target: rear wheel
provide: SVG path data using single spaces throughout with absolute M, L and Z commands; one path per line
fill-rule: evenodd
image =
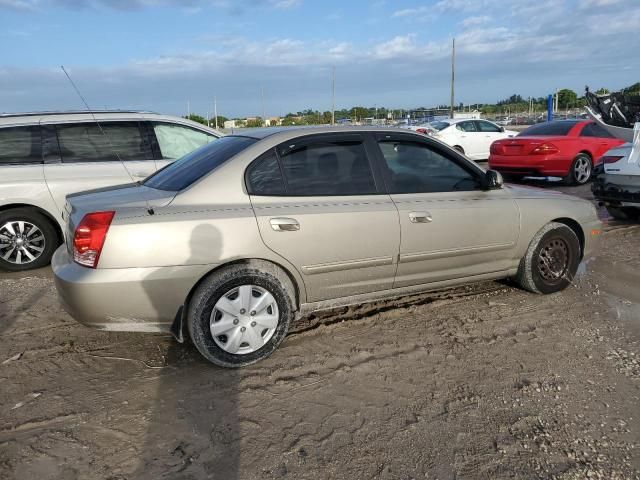
M 286 288 L 276 276 L 255 269 L 245 265 L 233 265 L 224 268 L 205 279 L 195 292 L 189 306 L 187 323 L 191 339 L 198 350 L 206 359 L 217 365 L 225 367 L 239 367 L 251 364 L 268 357 L 280 345 L 287 333 L 293 314 L 292 300 Z
M 566 225 L 555 222 L 551 222 L 543 227 L 533 238 L 525 255 L 521 260 L 516 277 L 517 282 L 524 288 L 535 293 L 548 294 L 561 291 L 571 284 L 577 271 L 581 257 L 581 249 L 579 240 L 574 231 Z
M 584 185 L 590 180 L 593 169 L 592 159 L 586 154 L 580 152 L 575 158 L 572 163 L 568 174 L 565 178 L 565 183 L 569 185 Z
M 59 243 L 57 232 L 51 221 L 43 215 L 31 209 L 25 208 L 16 208 L 0 212 L 0 269 L 12 271 L 20 271 L 44 267 L 49 264 L 52 256 Z
M 507 182 L 517 182 L 521 181 L 524 177 L 523 175 L 517 174 L 503 173 L 502 175 L 504 180 Z
M 627 221 L 631 221 L 640 219 L 640 209 L 632 207 L 620 207 L 606 206 L 607 211 L 614 219 Z

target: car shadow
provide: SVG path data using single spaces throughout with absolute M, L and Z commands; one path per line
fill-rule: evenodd
M 240 428 L 238 398 L 239 370 L 219 368 L 206 361 L 186 337 L 182 345 L 172 338 L 165 354 L 165 367 L 162 371 L 154 400 L 149 409 L 149 417 L 145 440 L 135 478 L 164 479 L 181 479 L 206 478 L 235 480 L 239 478 L 240 450 Z M 201 224 L 193 230 L 190 241 L 191 259 L 195 262 L 202 257 L 201 252 L 206 249 L 208 258 L 217 258 L 222 250 L 222 238 L 218 229 L 208 224 Z M 158 306 L 162 305 L 163 291 L 156 285 L 153 274 L 144 280 L 144 287 L 151 302 Z

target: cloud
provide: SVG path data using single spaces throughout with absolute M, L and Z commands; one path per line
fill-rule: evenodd
M 242 13 L 248 8 L 259 6 L 280 9 L 290 9 L 300 5 L 303 0 L 248 0 L 243 3 L 233 0 L 0 0 L 0 9 L 9 9 L 21 11 L 36 11 L 47 6 L 58 6 L 73 9 L 86 9 L 107 8 L 117 10 L 139 10 L 160 7 L 173 7 L 182 9 L 190 14 L 206 7 L 218 8 L 233 13 Z
M 473 16 L 465 18 L 461 23 L 462 27 L 466 28 L 469 27 L 475 26 L 487 23 L 491 21 L 491 17 L 490 17 L 486 15 L 481 15 L 483 16 Z
M 15 10 L 20 11 L 26 11 L 33 10 L 37 3 L 37 1 L 33 0 L 0 0 L 0 10 L 5 9 Z

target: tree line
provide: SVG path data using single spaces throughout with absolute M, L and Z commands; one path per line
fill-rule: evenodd
M 454 109 L 459 112 L 470 107 L 486 115 L 492 115 L 521 112 L 527 112 L 531 109 L 535 112 L 544 112 L 547 107 L 547 97 L 524 97 L 519 94 L 514 94 L 493 104 L 480 104 L 465 105 L 461 103 Z M 343 120 L 349 120 L 357 122 L 367 119 L 385 119 L 389 118 L 398 119 L 405 118 L 410 111 L 430 110 L 434 108 L 419 107 L 411 110 L 391 109 L 384 107 L 373 107 L 355 106 L 348 109 L 335 110 L 335 119 L 338 123 Z M 281 120 L 283 126 L 330 124 L 333 116 L 329 110 L 322 111 L 311 109 L 287 113 Z M 557 92 L 558 110 L 581 109 L 586 105 L 586 99 L 584 95 L 578 95 L 574 90 L 564 88 Z M 237 127 L 264 127 L 264 121 L 260 116 L 249 119 L 235 119 Z M 215 117 L 208 119 L 196 114 L 192 114 L 183 117 L 205 125 L 215 126 Z M 640 95 L 640 81 L 620 91 L 626 94 L 633 95 Z M 229 118 L 220 115 L 216 118 L 220 129 Z M 607 94 L 611 91 L 603 87 L 595 91 L 596 94 Z M 449 105 L 438 105 L 438 109 L 449 110 Z

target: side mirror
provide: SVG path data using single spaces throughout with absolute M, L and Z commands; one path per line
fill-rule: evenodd
M 486 170 L 484 177 L 483 188 L 486 190 L 494 190 L 503 188 L 504 181 L 502 175 L 498 172 L 494 170 Z
M 504 133 L 505 131 L 505 129 L 502 125 L 500 128 L 500 131 Z

